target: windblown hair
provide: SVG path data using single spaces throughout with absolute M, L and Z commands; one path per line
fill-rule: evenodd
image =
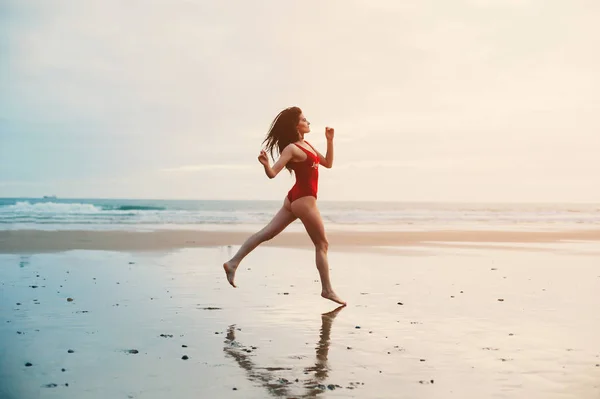
M 269 152 L 274 161 L 274 152 L 276 151 L 277 155 L 280 155 L 284 148 L 290 144 L 298 141 L 300 137 L 297 128 L 302 110 L 298 107 L 289 107 L 280 112 L 275 118 L 272 123 L 265 139 L 262 144 L 266 143 L 266 152 Z M 288 164 L 286 167 L 290 173 L 292 169 Z

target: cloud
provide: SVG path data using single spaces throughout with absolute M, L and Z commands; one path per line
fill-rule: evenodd
M 220 170 L 235 170 L 240 171 L 252 169 L 249 165 L 229 164 L 200 164 L 196 165 L 188 165 L 176 167 L 168 168 L 164 168 L 160 170 L 161 172 L 176 173 L 183 173 L 203 171 Z
M 336 165 L 336 169 L 361 169 L 384 168 L 395 168 L 427 170 L 454 169 L 465 167 L 469 168 L 473 166 L 475 160 L 470 160 L 465 158 L 461 159 L 451 158 L 435 158 L 433 159 L 409 160 L 373 160 L 350 162 Z
M 600 53 L 589 50 L 599 46 L 600 1 L 476 0 L 404 2 L 385 0 L 348 5 L 344 0 L 292 2 L 256 1 L 140 1 L 8 0 L 0 7 L 0 56 L 0 83 L 0 187 L 3 195 L 51 192 L 71 194 L 130 196 L 248 197 L 245 187 L 263 177 L 256 157 L 271 121 L 284 106 L 300 105 L 314 128 L 308 140 L 325 154 L 324 126 L 336 128 L 335 178 L 352 187 L 362 168 L 373 186 L 365 195 L 379 199 L 392 181 L 405 173 L 415 177 L 410 192 L 423 198 L 448 187 L 448 195 L 469 198 L 482 192 L 472 176 L 488 173 L 499 186 L 486 194 L 523 198 L 527 191 L 516 190 L 511 182 L 528 171 L 534 180 L 563 173 L 566 179 L 595 181 L 600 107 Z M 599 199 L 600 186 L 581 186 L 568 195 Z M 275 195 L 290 180 L 271 184 L 256 196 Z M 225 178 L 239 183 L 205 190 L 214 180 Z M 555 182 L 555 198 L 563 198 L 569 186 Z M 389 172 L 377 181 L 369 174 Z M 39 187 L 18 182 L 39 181 Z M 463 191 L 452 188 L 453 184 L 468 187 Z M 401 199 L 405 194 L 400 188 L 395 193 Z

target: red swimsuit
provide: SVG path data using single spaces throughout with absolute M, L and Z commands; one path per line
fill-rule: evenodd
M 296 178 L 296 183 L 288 193 L 287 197 L 291 203 L 292 202 L 301 197 L 310 196 L 317 198 L 318 182 L 318 172 L 319 160 L 318 155 L 314 154 L 302 147 L 294 143 L 298 147 L 302 149 L 307 154 L 307 158 L 301 162 L 290 162 L 291 167 L 294 171 Z M 305 141 L 310 146 L 314 151 L 314 147 Z

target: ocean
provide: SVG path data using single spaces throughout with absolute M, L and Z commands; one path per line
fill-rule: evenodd
M 26 198 L 0 198 L 0 230 L 111 230 L 150 231 L 160 229 L 231 230 L 253 230 L 267 223 L 282 205 L 282 201 L 182 200 L 99 199 Z M 584 229 L 600 227 L 600 204 L 483 204 L 407 202 L 345 202 L 319 201 L 319 207 L 327 229 L 365 231 L 447 229 L 495 229 L 500 228 L 523 229 Z M 302 229 L 300 222 L 295 222 L 290 228 Z

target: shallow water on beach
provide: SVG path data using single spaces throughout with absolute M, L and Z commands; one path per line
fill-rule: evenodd
M 504 251 L 500 249 L 413 248 L 422 255 L 392 256 L 379 254 L 331 252 L 333 285 L 350 306 L 336 310 L 336 305 L 319 297 L 320 288 L 312 251 L 297 249 L 259 248 L 244 261 L 236 278 L 238 290 L 227 286 L 221 265 L 237 247 L 199 248 L 160 253 L 81 251 L 33 255 L 0 255 L 0 398 L 93 398 L 236 397 L 253 398 L 278 397 L 411 398 L 453 397 L 536 398 L 595 398 L 600 392 L 600 327 L 599 304 L 600 272 L 597 268 L 597 244 L 567 245 L 562 252 L 536 251 Z

